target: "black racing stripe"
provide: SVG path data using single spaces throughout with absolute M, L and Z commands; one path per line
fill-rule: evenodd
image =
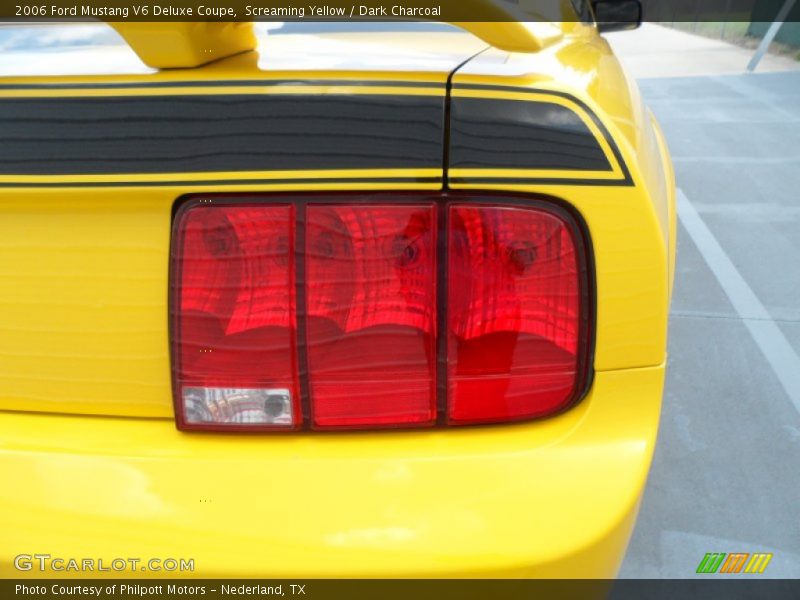
M 408 95 L 246 95 L 19 98 L 0 98 L 0 174 L 26 175 L 107 174 L 234 171 L 441 168 L 444 97 Z
M 539 101 L 529 103 L 530 106 L 545 105 L 542 109 L 522 109 L 513 105 L 520 101 L 492 99 L 477 99 L 486 103 L 481 112 L 486 119 L 483 123 L 498 122 L 507 130 L 502 140 L 499 133 L 493 141 L 498 147 L 500 159 L 487 164 L 480 162 L 486 159 L 485 152 L 470 136 L 476 130 L 463 127 L 466 134 L 462 142 L 465 151 L 462 157 L 465 163 L 464 168 L 499 168 L 605 170 L 611 169 L 605 154 L 601 162 L 602 149 L 594 139 L 594 149 L 585 135 L 595 138 L 575 114 L 573 119 L 561 111 L 551 108 L 556 106 L 570 112 L 559 105 Z M 566 92 L 512 86 L 481 84 L 458 84 L 452 88 L 458 90 L 499 91 L 552 96 L 566 99 L 580 107 L 592 120 L 604 137 L 623 173 L 622 183 L 632 186 L 633 180 L 616 142 L 604 124 L 590 107 L 580 99 Z M 554 156 L 548 157 L 534 146 L 534 160 L 526 162 L 523 156 L 526 147 L 532 146 L 528 136 L 539 139 L 553 150 Z M 579 185 L 584 181 L 583 185 L 620 185 L 619 180 L 585 180 L 553 179 L 554 182 L 568 182 Z M 465 113 L 473 119 L 477 116 L 475 108 L 466 106 Z M 514 179 L 520 182 L 549 182 L 549 179 Z M 511 122 L 510 114 L 517 116 L 516 127 Z M 473 99 L 463 98 L 453 98 L 452 102 Z M 451 162 L 451 168 L 457 166 Z
M 305 86 L 319 86 L 390 87 L 414 87 L 446 89 L 446 82 L 430 82 L 363 80 L 315 79 L 281 79 L 259 80 L 247 79 L 249 80 L 177 81 L 173 82 L 159 81 L 118 82 L 51 83 L 0 84 L 0 90 L 26 90 L 33 91 L 51 89 L 59 89 L 63 90 L 72 89 L 144 89 L 210 87 L 251 87 L 290 86 L 294 85 Z
M 78 182 L 0 182 L 0 188 L 17 187 L 31 188 L 94 187 L 157 187 L 181 185 L 198 187 L 222 185 L 268 185 L 329 183 L 368 184 L 398 184 L 402 183 L 429 184 L 437 184 L 443 182 L 441 177 L 406 177 L 382 178 L 378 177 L 356 178 L 331 178 L 320 178 L 250 179 L 189 180 L 152 181 Z
M 454 97 L 451 102 L 450 169 L 477 169 L 488 168 L 596 171 L 611 171 L 612 167 L 594 135 L 576 113 L 562 105 L 548 102 L 522 102 L 515 100 L 486 99 Z

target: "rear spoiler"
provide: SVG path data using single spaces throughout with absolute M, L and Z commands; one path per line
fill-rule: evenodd
M 210 62 L 255 49 L 257 44 L 252 22 L 112 22 L 108 23 L 115 28 L 144 63 L 153 68 L 193 68 Z M 476 5 L 480 14 L 498 20 L 459 22 L 451 23 L 473 34 L 492 46 L 505 51 L 529 53 L 536 52 L 560 40 L 563 36 L 563 30 L 557 25 L 546 21 L 526 22 L 511 20 L 513 16 L 509 8 L 498 6 L 490 0 L 462 0 Z

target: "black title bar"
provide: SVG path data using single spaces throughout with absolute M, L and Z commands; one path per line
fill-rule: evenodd
M 218 600 L 229 598 L 249 599 L 324 600 L 440 600 L 445 598 L 464 600 L 576 599 L 647 600 L 700 599 L 704 600 L 766 598 L 773 600 L 795 599 L 800 597 L 800 580 L 777 580 L 753 578 L 716 578 L 711 576 L 701 579 L 657 580 L 354 580 L 235 580 L 98 579 L 0 580 L 0 599 L 75 599 L 174 600 L 199 599 Z
M 0 21 L 8 22 L 71 21 L 90 21 L 94 20 L 139 22 L 156 21 L 297 21 L 416 20 L 453 22 L 554 21 L 566 22 L 592 19 L 586 5 L 594 3 L 589 0 L 564 1 L 560 0 L 356 0 L 200 0 L 20 0 L 3 0 L 0 4 Z M 644 21 L 652 22 L 772 22 L 788 0 L 641 0 Z M 785 21 L 800 22 L 800 2 L 796 2 Z

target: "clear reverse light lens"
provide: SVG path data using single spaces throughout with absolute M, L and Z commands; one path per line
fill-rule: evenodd
M 197 424 L 208 423 L 263 424 L 281 426 L 292 426 L 293 419 L 291 395 L 289 389 L 258 389 L 236 388 L 190 387 L 184 387 L 182 395 L 185 419 L 189 423 Z

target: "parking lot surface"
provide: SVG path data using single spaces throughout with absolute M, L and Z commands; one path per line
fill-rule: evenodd
M 778 73 L 639 79 L 642 92 L 661 123 L 673 155 L 679 192 L 678 256 L 670 326 L 668 371 L 659 440 L 640 515 L 620 577 L 691 577 L 706 552 L 772 552 L 774 556 L 763 576 L 800 578 L 800 274 L 800 71 Z

